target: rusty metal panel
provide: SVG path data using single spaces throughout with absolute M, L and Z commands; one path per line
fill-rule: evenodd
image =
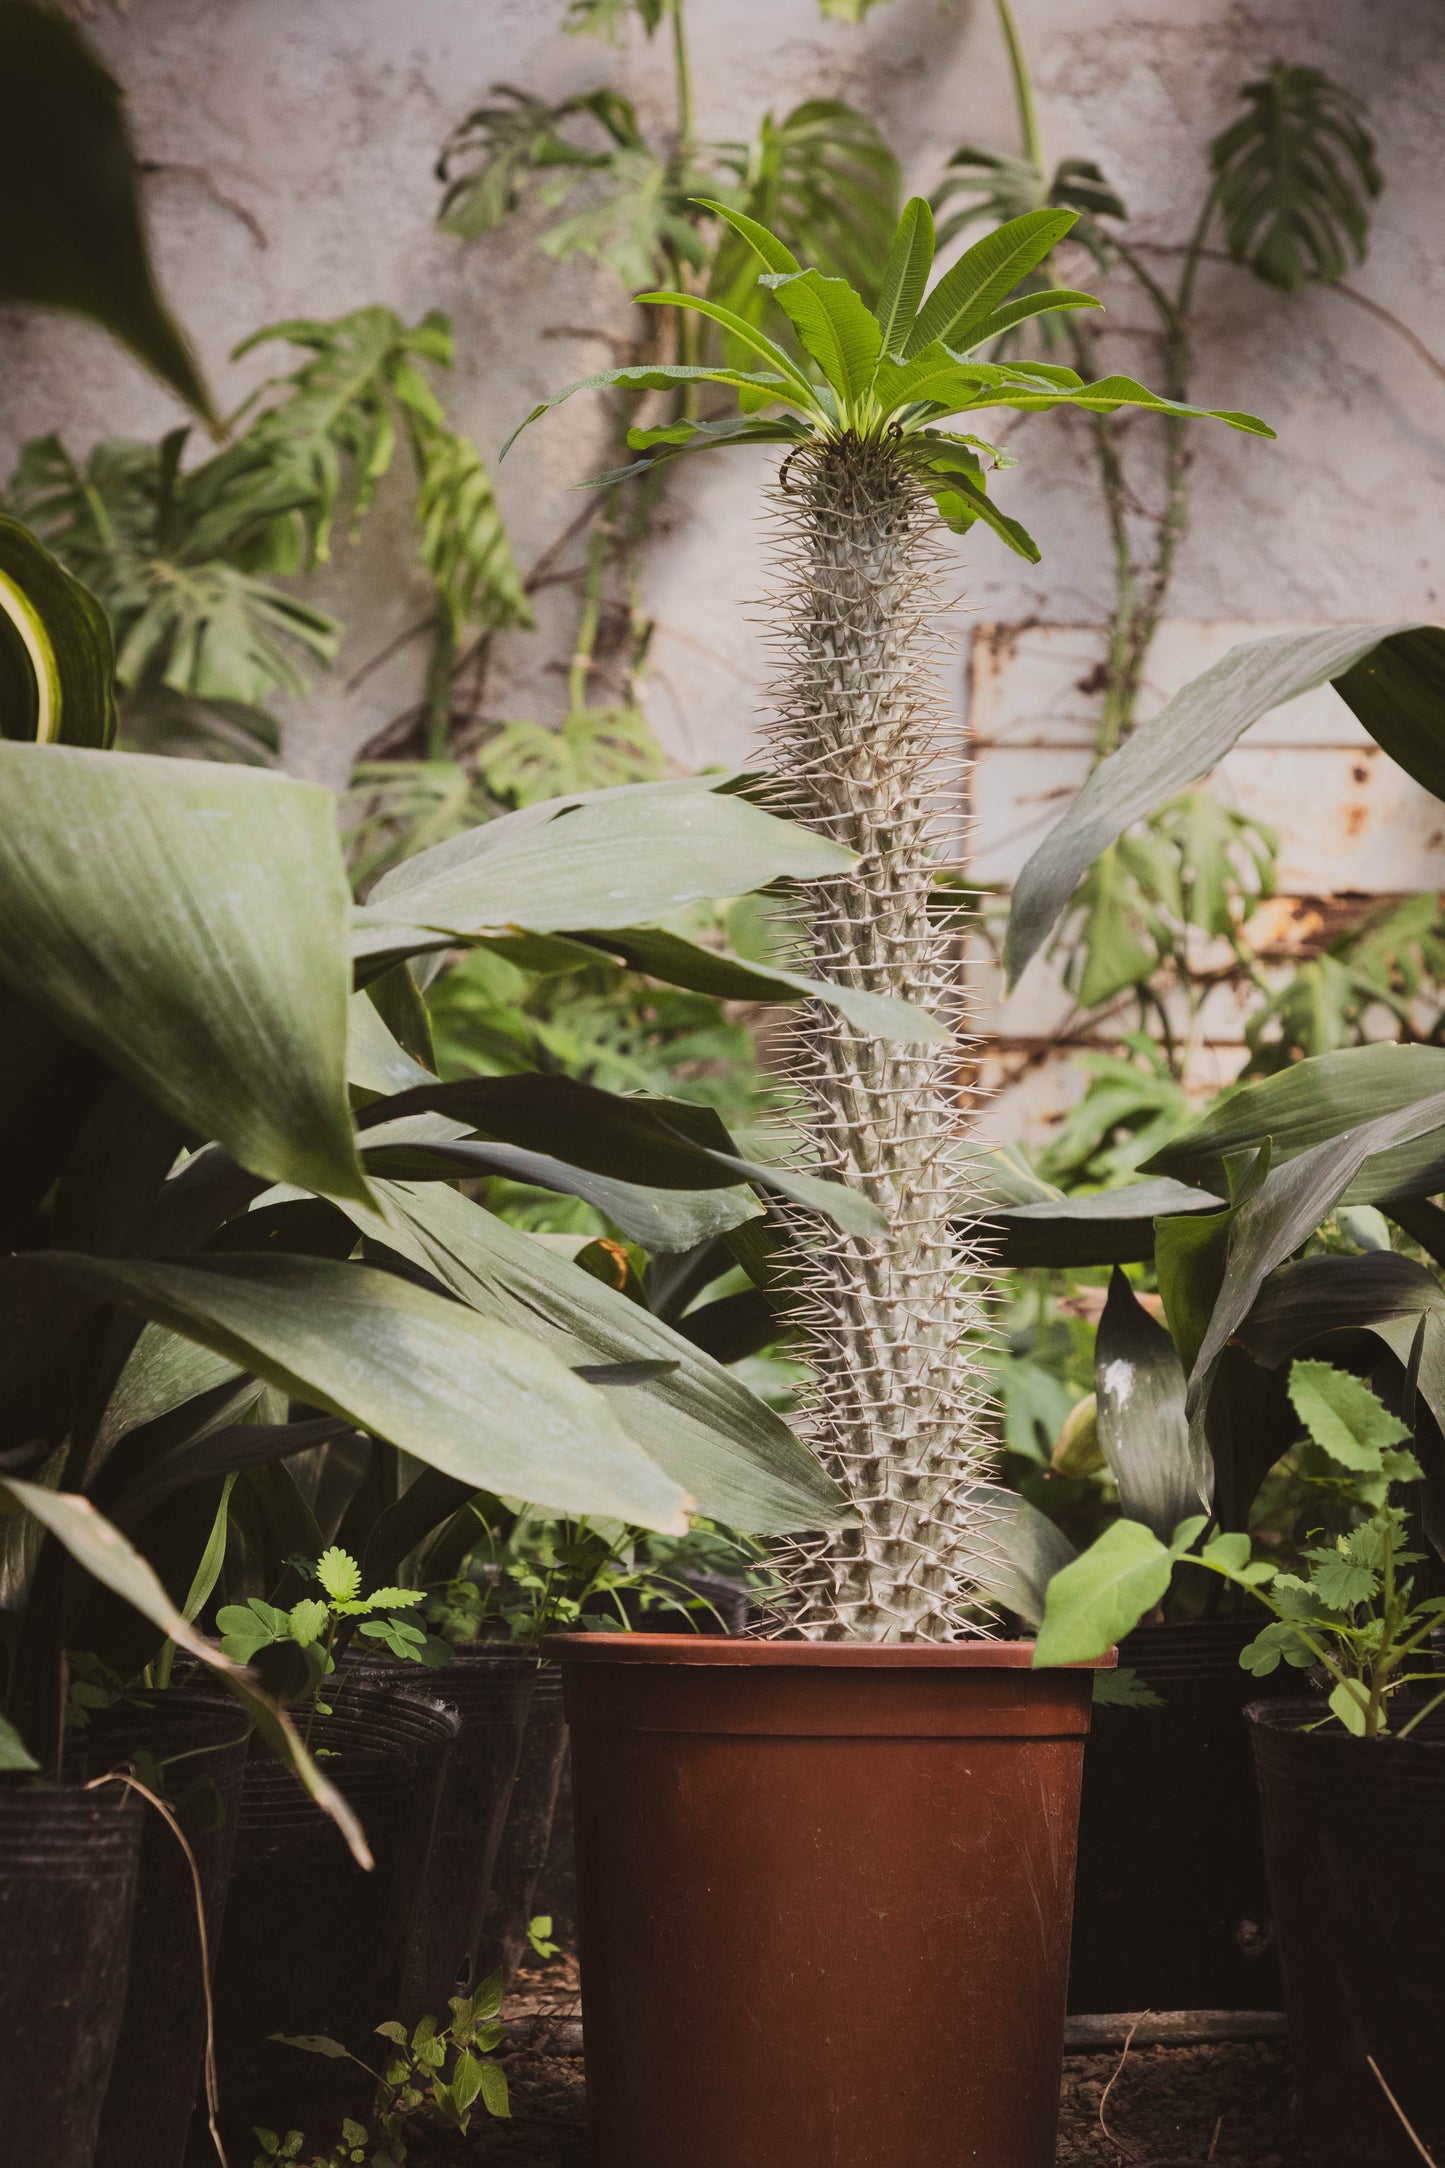
M 1445 820 L 1440 806 L 1381 753 L 1332 689 L 1324 687 L 1262 717 L 1216 771 L 1214 786 L 1225 802 L 1278 832 L 1280 894 L 1259 910 L 1249 930 L 1272 983 L 1284 983 L 1294 956 L 1328 934 L 1334 921 L 1357 917 L 1363 901 L 1433 888 L 1445 882 Z M 1090 772 L 1100 706 L 1101 630 L 1085 625 L 983 625 L 975 627 L 968 666 L 967 735 L 972 756 L 970 872 L 983 884 L 1008 884 Z M 1081 1056 L 1107 1047 L 1136 1022 L 1127 1002 L 1086 1020 L 1077 1014 L 1056 959 L 1038 957 L 1007 999 L 996 963 L 983 943 L 973 943 L 966 966 L 986 1050 L 978 1076 L 983 1128 L 992 1139 L 1041 1141 L 1088 1085 Z M 1174 620 L 1160 627 L 1140 705 L 1141 718 L 1156 712 L 1170 695 L 1241 641 L 1308 627 L 1283 623 L 1202 623 Z M 1190 1095 L 1206 1098 L 1237 1074 L 1246 1057 L 1242 1029 L 1251 1004 L 1233 985 L 1215 984 L 1203 1002 L 1186 1074 Z M 1190 965 L 1208 977 L 1228 964 L 1226 946 L 1199 941 Z

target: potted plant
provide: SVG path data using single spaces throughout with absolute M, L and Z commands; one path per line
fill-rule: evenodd
M 1409 1381 L 1401 1398 L 1412 1420 L 1403 1420 L 1361 1378 L 1321 1360 L 1299 1359 L 1290 1369 L 1287 1392 L 1305 1438 L 1291 1457 L 1299 1533 L 1283 1561 L 1239 1531 L 1206 1536 L 1207 1516 L 1184 1520 L 1168 1544 L 1134 1535 L 1124 1573 L 1170 1577 L 1186 1561 L 1243 1591 L 1272 1615 L 1239 1656 L 1246 1673 L 1268 1679 L 1285 1666 L 1309 1675 L 1313 1694 L 1257 1701 L 1249 1708 L 1272 1896 L 1280 1944 L 1302 2132 L 1312 2158 L 1334 2167 L 1386 2168 L 1439 2146 L 1445 2127 L 1437 2045 L 1445 2001 L 1438 1984 L 1438 1938 L 1445 1925 L 1445 1882 L 1438 1864 L 1438 1830 L 1445 1799 L 1445 1738 L 1435 1714 L 1445 1699 L 1429 1640 L 1445 1610 L 1437 1561 L 1414 1545 L 1426 1470 L 1413 1447 L 1423 1441 L 1438 1471 L 1440 1432 Z M 1052 1583 L 1040 1646 L 1089 1646 L 1084 1614 L 1098 1604 L 1108 1562 L 1087 1553 Z M 1418 1373 L 1425 1327 L 1420 1320 L 1411 1371 Z M 1114 1546 L 1116 1583 L 1126 1546 Z
M 670 292 L 641 298 L 701 314 L 723 335 L 720 362 L 614 370 L 590 381 L 638 392 L 713 381 L 737 392 L 739 412 L 631 432 L 645 466 L 701 448 L 762 442 L 786 447 L 773 509 L 781 578 L 775 786 L 792 811 L 857 854 L 855 869 L 808 896 L 813 953 L 856 995 L 920 998 L 933 1020 L 927 1042 L 886 1049 L 810 1010 L 796 1033 L 792 1069 L 816 1165 L 853 1183 L 886 1218 L 887 1233 L 826 1234 L 803 1213 L 789 1215 L 781 1269 L 816 1372 L 806 1436 L 847 1501 L 847 1515 L 786 1554 L 782 1633 L 775 1639 L 562 1638 L 573 1741 L 590 2115 L 599 2162 L 827 2158 L 871 2164 L 956 2156 L 961 2131 L 981 2161 L 1052 2160 L 1078 1774 L 1090 1680 L 1074 1671 L 1028 1674 L 1031 1650 L 981 1635 L 979 1555 L 989 1448 L 972 1348 L 984 1327 L 987 1271 L 953 1224 L 980 1204 L 968 1160 L 954 1161 L 951 1081 L 961 1042 L 949 1019 L 950 933 L 931 911 L 930 809 L 942 723 L 932 672 L 938 526 L 986 525 L 1028 558 L 1036 545 L 986 492 L 994 447 L 942 425 L 976 408 L 1143 407 L 1187 415 L 1124 377 L 1087 385 L 1068 368 L 974 358 L 1026 317 L 1093 304 L 1059 288 L 1007 298 L 1072 225 L 1074 213 L 1042 209 L 1000 228 L 929 289 L 932 214 L 916 199 L 899 222 L 874 313 L 845 282 L 807 269 L 764 226 L 715 204 L 761 261 L 761 282 L 787 318 L 786 347 L 712 300 Z M 856 1982 L 883 1963 L 888 1996 L 859 1997 Z

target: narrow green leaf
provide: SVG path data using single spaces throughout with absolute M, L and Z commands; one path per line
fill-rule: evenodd
M 785 380 L 785 389 L 776 395 L 810 413 L 818 411 L 817 397 L 807 378 L 784 350 L 752 324 L 725 307 L 700 296 L 664 291 L 635 294 L 634 303 L 679 307 L 706 317 L 759 356 Z
M 350 903 L 330 792 L 236 766 L 0 741 L 0 916 L 5 926 L 0 975 L 65 1031 L 101 1055 L 165 1111 L 260 1175 L 331 1193 L 365 1196 L 365 1182 L 353 1146 L 345 1086 L 349 975 L 346 934 Z
M 759 374 L 718 367 L 677 364 L 650 364 L 606 370 L 574 382 L 533 408 L 509 435 L 498 456 L 499 464 L 520 435 L 537 420 L 581 391 L 593 389 L 620 389 L 626 391 L 669 389 L 690 383 L 719 383 L 731 389 L 757 391 L 775 399 L 787 399 L 803 380 L 790 361 L 777 350 L 787 369 Z M 651 296 L 659 301 L 676 302 L 677 295 Z M 759 352 L 758 335 L 748 341 Z
M 182 1264 L 109 1261 L 46 1251 L 33 1262 L 202 1341 L 296 1398 L 333 1412 L 470 1484 L 570 1513 L 594 1513 L 682 1533 L 686 1526 L 685 1495 L 619 1427 L 610 1396 L 580 1382 L 562 1362 L 522 1331 L 476 1315 L 391 1274 L 329 1260 L 284 1256 L 197 1256 Z
M 784 276 L 766 275 L 761 283 L 771 288 L 775 300 L 793 322 L 803 345 L 843 401 L 854 402 L 863 396 L 873 379 L 881 351 L 881 333 L 876 319 L 845 280 L 825 277 L 814 268 Z
M 1050 286 L 1045 292 L 1022 296 L 994 310 L 986 317 L 970 324 L 968 332 L 969 349 L 974 350 L 1037 316 L 1062 310 L 1075 311 L 1100 308 L 1102 304 L 1096 298 L 1080 291 Z
M 858 1030 L 887 1044 L 946 1044 L 951 1034 L 947 1025 L 911 1003 L 739 958 L 726 951 L 705 948 L 663 928 L 623 928 L 595 935 L 599 945 L 634 969 L 664 982 L 728 999 L 772 1003 L 811 999 L 836 1010 Z M 580 942 L 595 938 L 586 932 L 570 937 Z
M 963 532 L 976 522 L 986 525 L 1017 555 L 1029 562 L 1040 562 L 1041 550 L 1022 524 L 1001 511 L 988 496 L 981 481 L 955 466 L 944 468 L 936 463 L 920 471 L 920 477 L 932 493 L 947 524 L 955 531 Z
M 893 237 L 878 296 L 877 313 L 884 355 L 902 351 L 918 312 L 933 261 L 935 241 L 933 213 L 927 201 L 915 196 L 906 204 Z
M 1034 852 L 1015 884 L 1005 953 L 1010 985 L 1047 938 L 1091 863 L 1133 824 L 1204 776 L 1263 714 L 1329 681 L 1344 681 L 1367 729 L 1393 708 L 1391 699 L 1373 697 L 1373 688 L 1394 694 L 1396 659 L 1411 690 L 1410 721 L 1385 748 L 1415 775 L 1405 750 L 1426 770 L 1416 779 L 1445 778 L 1440 754 L 1426 749 L 1444 743 L 1445 692 L 1436 689 L 1436 678 L 1445 674 L 1445 628 L 1406 624 L 1350 626 L 1244 642 L 1183 688 L 1155 718 L 1135 730 L 1119 750 L 1098 766 L 1063 817 Z M 1429 644 L 1401 646 L 1403 636 L 1429 632 Z M 1382 649 L 1389 660 L 1362 670 Z
M 695 203 L 723 220 L 746 241 L 762 261 L 767 271 L 774 274 L 789 275 L 798 273 L 802 268 L 798 260 L 777 236 L 756 220 L 714 199 L 699 196 L 692 199 Z
M 1041 209 L 1005 223 L 969 249 L 935 287 L 918 314 L 903 351 L 911 358 L 934 340 L 955 345 L 972 320 L 986 317 L 1051 250 L 1076 223 L 1078 213 L 1063 209 Z

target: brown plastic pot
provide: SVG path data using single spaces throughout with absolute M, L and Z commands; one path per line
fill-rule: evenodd
M 562 1664 L 572 1741 L 591 2161 L 604 2168 L 914 2168 L 928 2160 L 989 2168 L 1052 2168 L 1057 2121 L 1080 1772 L 1093 1683 L 1090 1669 L 1031 1670 L 1031 1644 L 871 1645 L 569 1634 L 543 1644 Z

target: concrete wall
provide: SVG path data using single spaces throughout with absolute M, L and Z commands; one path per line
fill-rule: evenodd
M 94 18 L 91 31 L 130 91 L 164 277 L 225 401 L 240 397 L 261 367 L 228 363 L 229 346 L 261 321 L 385 300 L 408 312 L 447 308 L 460 336 L 452 406 L 490 454 L 536 395 L 600 364 L 603 342 L 555 327 L 618 328 L 623 316 L 611 274 L 549 266 L 535 252 L 536 215 L 472 248 L 433 231 L 435 148 L 453 121 L 497 79 L 558 95 L 609 78 L 656 118 L 666 83 L 661 52 L 558 34 L 563 0 L 132 0 L 128 14 Z M 1258 410 L 1280 428 L 1278 447 L 1201 432 L 1194 521 L 1171 608 L 1182 619 L 1312 620 L 1434 611 L 1440 576 L 1436 510 L 1445 473 L 1445 385 L 1395 333 L 1337 295 L 1277 298 L 1226 266 L 1206 269 L 1198 386 L 1209 402 Z M 1367 100 L 1387 180 L 1370 260 L 1356 280 L 1445 352 L 1445 245 L 1440 238 L 1439 115 L 1445 108 L 1445 19 L 1431 0 L 1017 0 L 1050 154 L 1097 156 L 1158 241 L 1182 239 L 1199 196 L 1202 146 L 1229 111 L 1237 83 L 1277 55 L 1318 61 Z M 947 151 L 967 139 L 1014 147 L 1012 107 L 992 8 L 983 0 L 884 0 L 860 29 L 819 21 L 814 0 L 689 0 L 702 132 L 733 137 L 805 95 L 840 94 L 877 114 L 916 186 L 930 186 Z M 754 635 L 741 607 L 760 588 L 754 521 L 759 462 L 722 458 L 682 480 L 649 570 L 649 600 L 661 620 L 650 698 L 656 727 L 682 760 L 728 757 L 745 743 L 760 676 Z M 1027 569 L 989 539 L 958 544 L 959 591 L 989 620 L 1093 621 L 1108 599 L 1106 544 L 1078 425 L 1037 417 L 1017 439 L 1025 463 L 1000 491 L 1044 541 L 1044 565 Z M 289 756 L 296 769 L 342 781 L 350 749 L 416 694 L 418 647 L 347 695 L 346 680 L 420 613 L 397 506 L 326 584 L 351 628 L 341 668 L 290 726 Z M 98 334 L 76 323 L 0 321 L 0 464 L 23 437 L 59 425 L 80 448 L 100 433 L 151 432 L 176 419 L 170 401 Z M 586 469 L 598 443 L 581 403 L 518 447 L 501 478 L 521 557 L 530 561 L 573 513 L 566 485 Z M 498 712 L 557 717 L 568 625 L 560 596 L 540 639 L 510 641 L 496 689 Z M 1116 359 L 1139 363 L 1126 309 Z
M 666 108 L 663 52 L 559 35 L 562 0 L 133 0 L 129 14 L 95 19 L 92 33 L 129 89 L 164 279 L 226 403 L 248 390 L 261 365 L 228 363 L 230 345 L 263 321 L 386 301 L 413 316 L 435 305 L 452 313 L 460 342 L 450 405 L 489 455 L 538 396 L 601 365 L 626 316 L 611 274 L 537 255 L 538 213 L 473 247 L 434 231 L 433 157 L 448 128 L 496 80 L 558 96 L 608 79 L 655 123 Z M 1358 305 L 1326 290 L 1286 299 L 1224 264 L 1202 274 L 1197 392 L 1204 402 L 1261 412 L 1280 432 L 1272 447 L 1201 424 L 1196 445 L 1194 512 L 1171 605 L 1178 654 L 1195 650 L 1189 626 L 1439 615 L 1441 486 L 1445 479 L 1445 382 L 1407 341 Z M 1201 195 L 1204 145 L 1231 112 L 1238 84 L 1277 57 L 1320 64 L 1365 100 L 1387 180 L 1369 260 L 1353 282 L 1445 353 L 1445 247 L 1440 224 L 1440 113 L 1445 110 L 1445 20 L 1435 0 L 1019 0 L 1049 156 L 1094 156 L 1122 191 L 1146 238 L 1165 246 L 1185 238 Z M 689 0 L 702 134 L 735 137 L 806 95 L 840 95 L 875 113 L 920 189 L 962 140 L 1017 148 L 1012 102 L 992 7 L 984 0 L 885 0 L 859 29 L 819 21 L 815 0 Z M 683 470 L 647 564 L 647 603 L 659 621 L 647 699 L 656 730 L 684 765 L 746 755 L 765 674 L 747 605 L 764 584 L 755 513 L 767 459 L 734 454 Z M 1080 423 L 1038 416 L 1010 430 L 1023 463 L 998 491 L 1044 543 L 1044 564 L 1027 568 L 987 537 L 956 544 L 959 713 L 970 611 L 995 624 L 1096 625 L 1109 603 L 1108 548 Z M 289 764 L 339 785 L 356 746 L 417 696 L 422 648 L 408 647 L 350 691 L 347 682 L 423 613 L 426 599 L 409 572 L 405 509 L 394 499 L 323 585 L 350 628 L 340 668 L 288 722 Z M 153 432 L 176 419 L 168 398 L 86 326 L 0 318 L 0 463 L 24 437 L 59 425 L 78 449 L 102 433 Z M 601 455 L 600 416 L 579 403 L 526 438 L 501 472 L 501 493 L 525 564 L 574 516 L 568 489 Z M 557 720 L 572 622 L 565 592 L 552 592 L 538 636 L 503 642 L 490 703 L 495 713 Z M 1109 363 L 1147 374 L 1153 361 L 1136 308 L 1119 291 Z M 1037 751 L 1036 804 L 1075 778 L 1069 725 Z M 1006 739 L 1010 693 L 994 685 L 991 730 Z

